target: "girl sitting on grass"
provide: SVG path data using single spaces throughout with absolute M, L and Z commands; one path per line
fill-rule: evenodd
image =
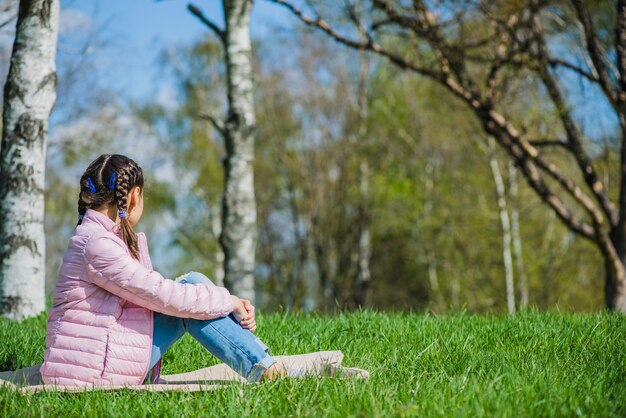
M 40 372 L 44 383 L 68 386 L 133 385 L 158 381 L 162 356 L 174 342 L 188 332 L 208 350 L 250 382 L 287 376 L 287 370 L 268 353 L 268 347 L 252 333 L 256 327 L 254 306 L 247 300 L 231 295 L 226 288 L 214 285 L 206 276 L 196 272 L 185 274 L 175 281 L 166 279 L 152 268 L 145 233 L 133 231 L 143 212 L 143 170 L 130 158 L 116 154 L 105 154 L 93 161 L 81 177 L 78 204 L 79 221 L 65 253 L 54 290 L 54 301 L 48 316 L 45 356 Z

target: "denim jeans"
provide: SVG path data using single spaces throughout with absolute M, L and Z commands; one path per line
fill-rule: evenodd
M 216 357 L 251 382 L 259 381 L 266 369 L 277 361 L 268 354 L 268 347 L 249 330 L 239 324 L 232 313 L 227 316 L 209 320 L 200 320 L 170 316 L 154 312 L 153 343 L 149 371 L 170 347 L 187 332 Z M 180 277 L 178 282 L 193 285 L 200 283 L 214 283 L 202 273 L 192 272 Z

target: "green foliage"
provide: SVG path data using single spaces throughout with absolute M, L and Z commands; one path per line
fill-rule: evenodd
M 358 108 L 360 55 L 304 30 L 294 29 L 254 41 L 255 91 L 257 122 L 254 171 L 258 232 L 256 275 L 258 306 L 270 310 L 284 306 L 291 310 L 355 306 L 354 291 L 360 233 L 366 227 L 371 237 L 371 288 L 364 306 L 388 310 L 407 309 L 442 312 L 464 308 L 472 312 L 502 311 L 506 308 L 501 228 L 494 184 L 482 128 L 464 104 L 440 86 L 369 57 L 369 69 L 363 80 L 368 106 L 363 120 Z M 54 280 L 62 254 L 75 224 L 76 179 L 81 169 L 100 152 L 124 152 L 124 144 L 138 153 L 146 175 L 146 211 L 140 227 L 149 233 L 155 269 L 171 276 L 196 269 L 214 277 L 221 267 L 219 238 L 223 182 L 224 140 L 205 115 L 224 119 L 226 95 L 222 49 L 212 35 L 191 44 L 162 52 L 161 75 L 176 82 L 173 103 L 151 102 L 135 104 L 131 117 L 120 118 L 115 106 L 93 114 L 84 125 L 107 129 L 67 129 L 48 168 L 46 201 L 47 265 L 49 288 Z M 518 176 L 519 196 L 507 196 L 508 209 L 519 213 L 524 269 L 529 281 L 530 304 L 540 308 L 591 311 L 602 308 L 602 259 L 594 247 L 571 234 Z M 540 138 L 561 138 L 557 117 L 539 82 L 521 69 L 508 68 L 500 76 L 508 82 L 497 106 L 514 125 L 529 127 L 527 134 Z M 587 145 L 612 198 L 618 194 L 619 158 L 610 145 L 589 141 Z M 464 28 L 451 25 L 450 39 L 476 41 L 491 30 L 471 2 L 445 2 L 442 7 L 457 10 L 470 5 Z M 569 34 L 567 45 L 581 43 L 573 35 L 571 11 L 559 1 L 549 11 L 550 31 Z M 550 149 L 544 153 L 570 178 L 582 182 L 575 162 Z M 382 40 L 385 44 L 424 55 L 426 61 L 434 56 L 412 41 L 391 36 Z M 601 14 L 607 3 L 593 2 L 592 13 L 599 28 L 611 27 L 614 16 Z M 498 1 L 489 6 L 503 19 L 526 2 Z M 496 150 L 508 191 L 514 180 L 507 169 L 508 156 Z M 344 10 L 333 2 L 323 2 L 321 10 L 339 16 Z M 368 166 L 367 193 L 362 192 L 361 166 Z M 321 281 L 328 280 L 331 295 L 323 296 Z M 470 73 L 485 71 L 484 65 L 470 65 Z M 603 43 L 613 35 L 603 32 Z M 135 140 L 145 145 L 139 152 Z
M 351 306 L 359 232 L 364 225 L 371 231 L 371 289 L 366 305 L 382 309 L 426 309 L 440 312 L 464 307 L 473 312 L 498 311 L 505 308 L 502 239 L 495 188 L 481 127 L 463 103 L 439 86 L 386 65 L 373 58 L 365 81 L 369 111 L 361 123 L 356 105 L 358 70 L 358 55 L 302 31 L 278 42 L 294 52 L 287 60 L 277 60 L 275 46 L 260 39 L 255 48 L 257 133 L 254 173 L 258 228 L 257 269 L 258 306 L 272 310 L 284 306 L 294 309 L 324 306 L 319 286 L 325 273 L 333 287 L 330 304 L 336 299 L 340 307 Z M 174 162 L 177 183 L 172 192 L 173 211 L 179 221 L 171 233 L 170 248 L 176 271 L 200 270 L 211 276 L 220 266 L 216 217 L 220 217 L 224 151 L 220 134 L 198 115 L 206 113 L 218 118 L 224 112 L 223 68 L 220 51 L 210 37 L 192 45 L 163 54 L 163 71 L 175 76 L 180 102 L 173 110 L 150 104 L 136 110 L 140 118 L 161 132 L 163 147 Z M 519 196 L 507 196 L 509 209 L 519 211 L 524 265 L 529 281 L 530 304 L 543 308 L 558 307 L 568 310 L 596 310 L 602 307 L 601 259 L 593 247 L 571 235 L 518 176 Z M 510 86 L 510 91 L 525 92 L 522 100 L 503 100 L 502 106 L 520 118 L 512 120 L 534 127 L 536 136 L 557 137 L 555 118 L 536 81 L 530 80 Z M 365 162 L 369 168 L 367 195 L 362 195 L 360 167 Z M 573 161 L 556 158 L 567 174 L 578 175 Z M 507 174 L 506 156 L 498 151 L 508 188 L 513 180 Z M 615 161 L 609 158 L 604 166 L 607 173 L 615 174 Z
M 626 338 L 626 323 L 620 314 L 566 314 L 529 312 L 512 316 L 472 316 L 461 312 L 448 316 L 406 314 L 385 314 L 369 310 L 330 316 L 313 314 L 259 313 L 257 334 L 270 348 L 270 354 L 294 354 L 323 350 L 341 350 L 345 355 L 343 365 L 363 368 L 371 372 L 370 380 L 341 380 L 330 378 L 288 379 L 254 385 L 235 383 L 223 389 L 202 393 L 146 393 L 130 391 L 23 395 L 6 388 L 0 389 L 0 415 L 5 416 L 166 416 L 378 416 L 625 416 L 626 404 L 623 395 L 626 388 L 626 349 L 621 342 Z M 0 321 L 0 370 L 37 364 L 43 359 L 45 316 L 18 323 Z M 187 335 L 169 350 L 164 359 L 164 373 L 179 373 L 215 364 L 218 360 Z

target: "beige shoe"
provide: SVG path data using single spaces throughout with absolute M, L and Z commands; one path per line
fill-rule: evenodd
M 330 376 L 340 378 L 354 378 L 369 379 L 370 373 L 366 370 L 354 367 L 334 366 L 330 366 Z

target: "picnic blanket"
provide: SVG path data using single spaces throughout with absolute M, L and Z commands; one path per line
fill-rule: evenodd
M 101 386 L 78 387 L 47 385 L 43 384 L 39 371 L 40 365 L 33 366 L 11 371 L 0 372 L 0 386 L 8 386 L 25 393 L 31 393 L 43 391 L 55 391 L 76 392 L 96 390 L 115 390 L 124 389 L 159 392 L 164 391 L 206 391 L 224 387 L 235 382 L 247 382 L 244 378 L 227 365 L 223 363 L 217 365 L 185 373 L 168 375 L 161 375 L 159 382 L 155 384 L 116 386 Z M 362 369 L 342 366 L 343 352 L 338 351 L 323 351 L 294 355 L 272 356 L 280 363 L 288 369 L 292 377 L 311 377 L 315 376 L 369 378 L 369 372 Z

